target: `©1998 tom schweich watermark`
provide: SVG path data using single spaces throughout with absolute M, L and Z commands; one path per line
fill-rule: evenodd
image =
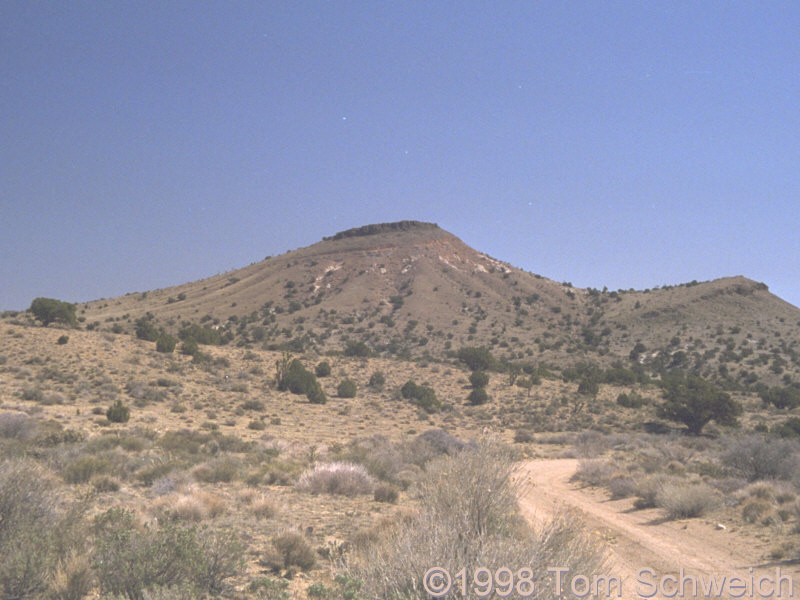
M 746 574 L 698 574 L 682 569 L 676 574 L 662 574 L 651 568 L 641 568 L 634 579 L 627 579 L 619 575 L 605 574 L 576 574 L 565 568 L 547 567 L 547 580 L 539 580 L 533 569 L 526 567 L 514 570 L 508 567 L 467 569 L 463 568 L 454 573 L 442 567 L 432 567 L 425 572 L 422 582 L 426 591 L 432 598 L 467 596 L 511 598 L 532 598 L 543 592 L 557 597 L 561 595 L 580 598 L 723 598 L 794 599 L 794 582 L 790 576 L 782 572 L 780 566 L 769 572 L 755 573 L 751 567 Z

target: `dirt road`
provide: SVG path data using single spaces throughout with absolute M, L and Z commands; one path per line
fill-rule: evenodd
M 604 574 L 622 577 L 622 597 L 628 599 L 675 597 L 695 598 L 693 585 L 687 581 L 682 591 L 663 577 L 679 574 L 682 567 L 686 576 L 694 577 L 699 583 L 698 597 L 734 597 L 740 590 L 731 587 L 731 577 L 740 577 L 748 588 L 739 598 L 779 598 L 777 587 L 770 588 L 768 581 L 760 582 L 762 578 L 776 579 L 776 568 L 793 579 L 795 596 L 800 597 L 800 574 L 796 565 L 774 564 L 764 560 L 766 547 L 729 529 L 717 529 L 715 523 L 700 519 L 664 521 L 658 509 L 633 511 L 631 499 L 610 501 L 604 491 L 583 488 L 568 481 L 578 467 L 578 459 L 546 459 L 524 462 L 519 472 L 524 485 L 520 500 L 521 511 L 532 522 L 541 522 L 566 507 L 577 509 L 589 529 L 603 540 L 609 552 L 609 563 Z M 714 584 L 723 584 L 721 595 L 702 587 L 713 579 Z M 784 581 L 782 597 L 787 597 L 789 583 Z M 639 573 L 643 569 L 651 569 L 654 575 Z M 662 582 L 665 587 L 652 595 Z

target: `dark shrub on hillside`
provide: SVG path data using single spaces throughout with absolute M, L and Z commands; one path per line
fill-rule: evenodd
M 188 338 L 182 341 L 180 350 L 181 354 L 189 356 L 196 356 L 199 352 L 199 346 L 196 340 L 192 338 Z
M 791 417 L 780 424 L 773 427 L 772 432 L 777 434 L 785 438 L 796 438 L 800 437 L 800 417 Z
M 177 340 L 171 336 L 166 334 L 161 334 L 156 341 L 156 351 L 163 353 L 172 353 L 176 346 Z
M 645 402 L 643 397 L 635 392 L 631 392 L 630 394 L 622 393 L 619 394 L 616 401 L 621 406 L 628 408 L 641 408 Z
M 712 383 L 693 375 L 684 376 L 680 374 L 664 378 L 662 385 L 664 389 L 664 401 L 658 409 L 658 416 L 666 419 L 685 424 L 692 435 L 699 435 L 706 424 L 712 420 L 721 425 L 732 425 L 736 423 L 737 417 L 742 411 L 741 405 L 730 397 L 727 393 L 719 389 Z
M 378 390 L 382 389 L 385 384 L 385 375 L 380 371 L 375 371 L 371 376 L 369 382 L 369 386 L 374 389 Z
M 290 362 L 283 381 L 278 388 L 282 390 L 287 390 L 294 394 L 305 394 L 312 389 L 317 384 L 316 377 L 304 367 L 299 359 L 295 359 Z
M 469 378 L 470 383 L 473 388 L 482 388 L 487 386 L 489 382 L 489 376 L 486 372 L 482 371 L 473 371 Z
M 471 391 L 467 398 L 468 403 L 474 406 L 481 405 L 487 403 L 489 399 L 489 397 L 485 389 L 481 387 L 477 387 Z
M 329 376 L 331 373 L 331 367 L 330 363 L 326 361 L 322 361 L 316 365 L 315 370 L 315 375 L 321 378 Z
M 371 355 L 371 352 L 369 348 L 364 342 L 360 341 L 355 341 L 351 340 L 346 343 L 344 351 L 344 356 L 355 357 L 367 357 Z
M 793 387 L 784 387 L 786 388 L 773 387 L 761 391 L 759 395 L 764 402 L 768 404 L 772 404 L 778 408 L 784 408 L 793 409 L 800 405 L 800 389 Z
M 76 309 L 76 305 L 49 298 L 44 298 L 40 297 L 33 300 L 29 309 L 36 319 L 46 326 L 54 322 L 60 322 L 71 327 L 77 327 Z
M 183 328 L 179 331 L 178 336 L 181 340 L 194 339 L 198 344 L 207 345 L 219 345 L 223 343 L 223 337 L 219 331 L 206 326 L 196 324 L 192 324 Z
M 159 336 L 159 331 L 149 319 L 145 317 L 141 317 L 135 321 L 135 333 L 137 338 L 149 341 L 156 341 Z
M 357 388 L 356 384 L 353 380 L 349 379 L 343 379 L 337 387 L 337 395 L 342 398 L 354 398 L 357 392 Z
M 401 394 L 404 399 L 412 399 L 418 396 L 418 392 L 419 386 L 412 380 L 408 380 L 401 388 Z
M 440 410 L 441 404 L 437 397 L 433 388 L 426 386 L 418 386 L 414 381 L 410 380 L 401 387 L 401 395 L 426 411 L 430 413 Z
M 469 367 L 472 371 L 491 370 L 497 368 L 498 362 L 488 349 L 484 347 L 462 347 L 457 353 L 457 358 Z
M 130 409 L 122 403 L 121 400 L 118 400 L 108 408 L 106 412 L 106 417 L 110 422 L 123 423 L 128 421 L 130 417 Z
M 69 340 L 69 336 L 65 335 L 62 335 L 58 338 L 57 343 L 59 345 L 63 345 L 67 344 Z

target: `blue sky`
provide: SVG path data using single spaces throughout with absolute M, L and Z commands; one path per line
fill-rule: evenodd
M 413 219 L 436 222 L 475 248 L 530 271 L 582 287 L 641 288 L 740 274 L 768 284 L 774 293 L 800 306 L 800 5 L 792 2 L 105 2 L 0 2 L 0 309 L 25 309 L 36 295 L 80 301 L 167 286 L 205 277 L 315 242 L 340 230 L 369 223 Z

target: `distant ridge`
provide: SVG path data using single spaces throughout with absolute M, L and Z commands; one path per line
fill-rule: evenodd
M 380 234 L 389 232 L 419 230 L 432 230 L 439 229 L 438 224 L 411 220 L 404 220 L 388 223 L 372 224 L 346 230 L 339 232 L 332 236 L 323 237 L 323 241 L 344 239 L 354 237 L 360 237 Z

